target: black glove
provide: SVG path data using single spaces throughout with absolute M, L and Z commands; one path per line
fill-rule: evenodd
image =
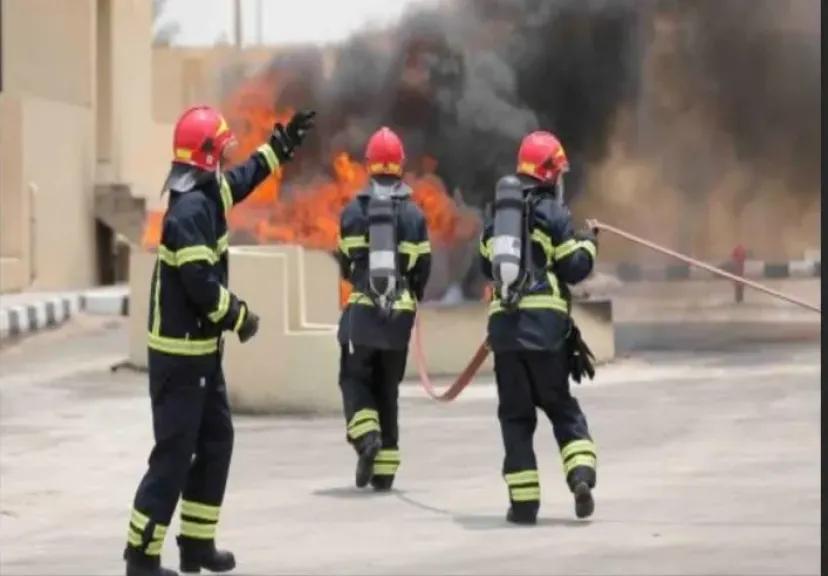
M 245 317 L 237 333 L 241 343 L 245 343 L 256 335 L 259 329 L 260 320 L 258 316 L 249 310 L 246 305 L 244 305 Z
M 306 135 L 314 126 L 315 111 L 297 111 L 285 127 L 280 123 L 275 124 L 269 143 L 281 163 L 287 162 L 293 158 L 294 152 L 302 143 Z
M 573 380 L 579 385 L 585 374 L 591 381 L 594 377 L 595 371 L 593 363 L 595 359 L 593 354 L 583 339 L 579 329 L 573 322 L 568 336 L 566 342 L 566 350 L 568 357 L 569 373 Z

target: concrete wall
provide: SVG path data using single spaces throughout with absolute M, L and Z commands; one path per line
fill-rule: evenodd
M 34 97 L 9 96 L 0 94 L 0 153 L 4 162 L 0 178 L 0 244 L 3 258 L 0 273 L 0 291 L 7 292 L 25 288 L 50 290 L 91 285 L 95 279 L 94 228 L 92 197 L 94 141 L 92 111 L 88 107 Z
M 233 335 L 227 335 L 225 351 L 225 372 L 234 409 L 245 412 L 266 413 L 337 413 L 342 407 L 337 381 L 339 356 L 336 329 L 339 315 L 337 266 L 328 254 L 287 246 L 232 248 L 230 252 L 231 289 L 258 313 L 262 320 L 260 334 L 242 346 Z M 485 304 L 424 309 L 421 313 L 424 346 L 430 374 L 437 376 L 453 376 L 461 372 L 484 337 L 486 320 Z M 145 368 L 149 281 L 155 256 L 147 251 L 132 254 L 130 320 L 130 362 Z M 574 315 L 599 362 L 607 361 L 615 356 L 611 304 L 606 301 L 577 305 Z M 415 379 L 417 372 L 412 353 L 406 376 Z M 490 360 L 481 369 L 480 375 L 491 375 L 492 365 Z
M 96 38 L 96 2 L 92 0 L 74 0 L 70 2 L 55 2 L 48 0 L 2 0 L 3 91 L 0 95 L 0 150 L 2 154 L 0 182 L 0 290 L 6 292 L 29 288 L 50 289 L 86 286 L 94 281 L 91 187 L 94 177 L 95 137 L 93 113 L 97 86 L 95 70 Z
M 155 199 L 168 161 L 169 135 L 169 128 L 152 122 L 151 3 L 144 0 L 2 0 L 2 26 L 3 90 L 0 94 L 0 150 L 2 154 L 0 185 L 0 292 L 10 292 L 28 289 L 65 289 L 89 286 L 96 282 L 92 192 L 95 182 L 120 182 L 130 184 L 136 194 Z

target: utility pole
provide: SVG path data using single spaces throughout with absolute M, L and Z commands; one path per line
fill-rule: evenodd
M 257 20 L 256 24 L 257 36 L 257 42 L 260 46 L 264 44 L 263 33 L 264 33 L 263 28 L 264 16 L 263 9 L 263 0 L 256 0 L 256 16 Z
M 241 0 L 233 0 L 234 22 L 234 36 L 235 46 L 237 50 L 242 50 L 242 37 L 243 33 L 242 18 L 242 9 Z

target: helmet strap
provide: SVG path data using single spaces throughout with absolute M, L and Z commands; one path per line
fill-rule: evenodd
M 565 200 L 564 191 L 564 173 L 560 172 L 557 176 L 555 183 L 554 190 L 554 195 L 556 200 L 560 205 L 564 205 Z

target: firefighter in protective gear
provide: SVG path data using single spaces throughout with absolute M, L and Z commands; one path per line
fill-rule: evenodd
M 234 433 L 221 361 L 223 332 L 232 330 L 243 343 L 257 334 L 259 319 L 246 303 L 228 290 L 228 212 L 291 157 L 313 125 L 314 112 L 298 112 L 286 126 L 277 124 L 269 141 L 262 144 L 245 162 L 223 173 L 221 168 L 234 137 L 221 113 L 209 107 L 193 107 L 182 114 L 174 129 L 172 166 L 163 188 L 171 193 L 151 283 L 148 331 L 148 369 L 155 444 L 149 457 L 148 468 L 138 488 L 130 516 L 124 556 L 127 576 L 169 576 L 177 573 L 160 566 L 161 549 L 174 511 L 180 497 L 180 570 L 186 573 L 198 573 L 202 568 L 219 573 L 235 568 L 234 554 L 216 549 L 215 537 L 230 464 Z
M 405 158 L 402 141 L 394 132 L 384 127 L 370 137 L 365 152 L 365 161 L 370 177 L 369 185 L 345 206 L 341 215 L 339 244 L 336 254 L 343 278 L 352 285 L 353 290 L 341 315 L 338 332 L 341 353 L 339 383 L 342 391 L 348 441 L 357 452 L 356 485 L 361 488 L 370 484 L 377 491 L 391 490 L 400 461 L 398 439 L 398 405 L 399 385 L 403 378 L 416 307 L 423 295 L 431 267 L 430 243 L 424 214 L 413 201 L 411 189 L 402 181 Z
M 582 282 L 592 271 L 597 251 L 597 238 L 593 231 L 574 233 L 570 213 L 563 203 L 563 176 L 569 168 L 565 152 L 557 137 L 547 132 L 534 132 L 525 137 L 519 149 L 516 174 L 506 176 L 498 182 L 492 218 L 487 218 L 480 246 L 482 272 L 493 284 L 488 323 L 488 341 L 493 352 L 499 402 L 498 413 L 505 450 L 503 473 L 511 502 L 506 520 L 519 524 L 535 524 L 540 505 L 540 481 L 533 444 L 538 409 L 542 410 L 552 423 L 568 485 L 574 496 L 576 517 L 586 518 L 594 512 L 592 490 L 595 486 L 597 456 L 582 409 L 570 392 L 569 380 L 573 356 L 584 354 L 580 371 L 591 370 L 589 352 L 571 318 L 571 297 L 568 286 Z

